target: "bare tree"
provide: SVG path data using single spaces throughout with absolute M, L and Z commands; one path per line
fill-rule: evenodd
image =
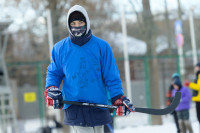
M 150 1 L 148 0 L 142 0 L 143 8 L 142 17 L 143 15 L 143 26 L 145 30 L 143 34 L 144 34 L 144 40 L 146 41 L 147 45 L 147 55 L 153 56 L 152 60 L 149 60 L 150 80 L 150 88 L 151 102 L 151 106 L 154 108 L 160 108 L 160 99 L 159 86 L 159 82 L 158 71 L 159 71 L 157 58 L 156 57 L 156 27 L 153 20 L 153 16 L 151 12 L 150 5 Z M 152 116 L 152 124 L 162 124 L 162 121 L 161 116 Z M 148 67 L 147 65 L 146 67 Z

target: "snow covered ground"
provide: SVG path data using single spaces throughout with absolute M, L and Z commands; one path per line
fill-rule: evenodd
M 162 125 L 153 125 L 155 126 L 150 125 L 146 125 L 130 126 L 126 126 L 118 128 L 115 129 L 115 133 L 176 133 L 176 128 L 174 123 L 168 118 L 166 118 L 170 120 Z M 25 122 L 23 131 L 21 127 L 20 133 L 38 133 L 40 126 L 40 121 L 36 119 L 32 120 L 29 120 Z M 198 122 L 196 121 L 192 121 L 192 125 L 194 133 L 199 133 L 199 129 Z M 53 133 L 59 133 L 54 130 Z M 171 117 L 172 116 L 168 116 L 166 117 Z M 137 121 L 134 122 L 137 123 Z M 122 122 L 124 122 L 123 120 Z
M 150 120 L 149 115 L 138 113 L 134 113 L 129 116 L 122 118 L 119 117 L 115 119 L 115 133 L 176 133 L 176 128 L 173 117 L 170 114 L 162 116 L 163 125 L 149 125 Z M 194 133 L 200 133 L 200 128 L 198 124 L 196 114 L 195 105 L 196 104 L 192 103 L 190 111 L 190 121 L 191 121 Z
M 172 115 L 169 114 L 169 115 L 162 116 L 163 125 L 149 125 L 150 119 L 149 115 L 144 114 L 140 113 L 133 113 L 128 116 L 124 117 L 119 117 L 115 118 L 114 124 L 115 126 L 115 130 L 114 128 L 115 133 L 176 133 L 176 129 Z M 42 122 L 38 119 L 34 119 L 30 120 L 25 120 L 27 121 L 22 120 L 18 121 L 18 126 L 20 133 L 39 133 L 40 126 L 40 122 Z M 194 102 L 190 111 L 190 121 L 191 121 L 194 133 L 200 133 L 199 130 L 199 126 L 197 121 L 195 107 Z M 50 120 L 49 124 L 50 126 L 54 126 L 54 125 Z M 58 132 L 54 131 L 52 132 L 54 133 L 58 133 Z M 63 133 L 61 132 L 59 132 L 59 133 Z
M 115 133 L 176 133 L 176 129 L 174 124 L 172 123 L 167 123 L 169 124 L 165 124 L 160 126 L 152 126 L 148 125 L 144 126 L 130 127 L 125 128 L 116 130 L 115 129 Z M 198 122 L 196 121 L 197 122 L 193 122 L 192 125 L 194 133 L 199 133 L 198 128 L 199 128 L 198 126 Z

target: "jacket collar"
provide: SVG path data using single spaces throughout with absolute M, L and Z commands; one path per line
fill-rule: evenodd
M 92 31 L 90 29 L 89 32 L 85 35 L 81 37 L 76 37 L 70 34 L 69 35 L 70 39 L 72 42 L 73 43 L 77 45 L 81 46 L 85 44 L 91 39 L 92 35 Z

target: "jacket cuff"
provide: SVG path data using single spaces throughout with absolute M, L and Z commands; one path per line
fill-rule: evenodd
M 50 87 L 46 87 L 44 92 L 44 96 L 47 97 L 47 90 L 53 87 L 59 88 L 56 86 L 48 86 Z
M 45 90 L 51 88 L 52 87 L 59 88 L 56 86 L 49 86 L 45 88 Z
M 121 99 L 122 96 L 124 96 L 120 94 L 120 95 L 115 96 L 112 98 L 111 99 L 112 104 L 114 104 L 117 99 Z

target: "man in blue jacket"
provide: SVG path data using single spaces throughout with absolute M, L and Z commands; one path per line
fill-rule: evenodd
M 54 45 L 52 52 L 52 58 L 51 62 L 48 67 L 47 71 L 46 82 L 46 88 L 44 93 L 46 100 L 48 106 L 53 106 L 53 100 L 57 100 L 59 104 L 54 108 L 62 108 L 64 111 L 64 124 L 71 125 L 75 133 L 103 133 L 103 125 L 111 122 L 111 120 L 108 109 L 97 108 L 93 107 L 78 106 L 76 105 L 62 104 L 62 100 L 67 101 L 83 102 L 103 104 L 108 104 L 107 91 L 109 91 L 111 97 L 112 103 L 117 106 L 121 105 L 125 107 L 123 109 L 124 115 L 130 114 L 129 113 L 134 111 L 134 107 L 130 102 L 124 95 L 122 88 L 122 83 L 120 79 L 120 75 L 112 52 L 111 48 L 107 42 L 99 38 L 95 37 L 90 29 L 90 23 L 88 15 L 85 9 L 79 5 L 75 5 L 68 11 L 67 20 L 67 25 L 69 32 L 69 37 L 65 38 Z M 63 80 L 63 86 L 62 91 L 58 88 Z

